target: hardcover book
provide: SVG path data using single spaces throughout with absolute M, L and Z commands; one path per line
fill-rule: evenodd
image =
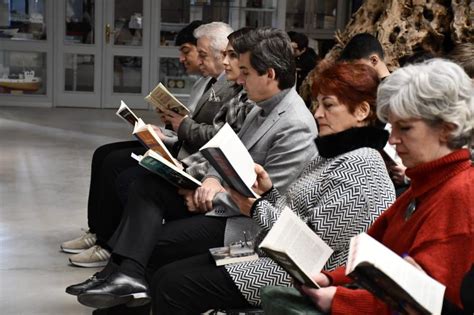
M 377 297 L 389 305 L 392 309 L 405 314 L 441 314 L 445 286 L 434 279 L 421 270 L 417 268 L 367 234 L 361 233 L 351 239 L 349 255 L 346 267 L 346 275 L 352 278 L 361 286 L 370 291 Z

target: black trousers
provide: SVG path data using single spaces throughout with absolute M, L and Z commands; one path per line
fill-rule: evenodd
M 224 266 L 216 267 L 213 258 L 208 254 L 203 254 L 175 262 L 167 265 L 159 269 L 155 274 L 151 282 L 152 306 L 154 315 L 189 314 L 199 314 L 211 309 L 245 308 L 250 306 L 239 290 L 226 270 Z
M 131 152 L 142 154 L 147 150 L 137 141 L 127 141 L 107 144 L 96 149 L 93 155 L 91 169 L 91 177 L 88 202 L 88 208 L 87 212 L 89 229 L 92 233 L 96 233 L 98 239 L 97 243 L 102 246 L 105 246 L 107 240 L 111 237 L 121 220 L 123 209 L 119 196 L 117 194 L 116 183 L 117 177 L 120 173 L 129 168 L 136 167 L 137 162 L 130 157 Z
M 180 259 L 207 252 L 210 247 L 222 246 L 224 238 L 226 219 L 222 218 L 209 217 L 201 214 L 194 214 L 188 211 L 183 198 L 177 192 L 177 188 L 158 176 L 150 173 L 138 178 L 131 183 L 128 192 L 128 199 L 122 219 L 118 227 L 108 243 L 115 254 L 135 260 L 143 266 L 151 265 L 155 269 L 169 263 Z

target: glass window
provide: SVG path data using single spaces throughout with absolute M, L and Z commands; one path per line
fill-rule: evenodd
M 46 40 L 45 9 L 45 0 L 0 0 L 0 38 L 39 40 Z
M 128 56 L 114 56 L 114 73 L 113 92 L 118 93 L 136 93 L 141 94 L 142 61 L 142 57 Z
M 86 54 L 64 54 L 65 66 L 65 85 L 64 87 L 65 91 L 81 91 L 94 92 L 94 55 Z
M 337 5 L 337 1 L 333 0 L 326 0 L 324 1 L 317 1 L 313 16 L 311 20 L 311 28 L 322 29 L 335 29 L 336 27 Z
M 305 16 L 305 0 L 287 0 L 286 17 L 286 30 L 299 29 L 304 29 L 305 25 L 304 26 Z
M 182 64 L 180 63 L 178 58 L 160 58 L 160 62 L 159 81 L 163 84 L 169 89 L 171 93 L 176 94 L 189 94 L 193 85 L 197 78 L 196 76 L 188 76 Z
M 46 53 L 38 52 L 8 51 L 2 50 L 4 51 L 0 51 L 0 93 L 5 94 L 46 94 Z
M 181 29 L 192 21 L 197 20 L 201 20 L 207 23 L 214 21 L 222 21 L 227 23 L 229 20 L 229 1 L 217 0 L 161 0 L 161 23 L 160 44 L 163 46 L 173 46 L 174 44 L 176 35 Z
M 114 45 L 142 46 L 143 18 L 143 1 L 115 1 L 115 11 L 114 15 L 115 19 L 114 26 Z
M 94 0 L 68 0 L 66 8 L 66 28 L 65 41 L 71 43 L 94 44 L 94 21 L 95 17 Z
M 312 0 L 308 1 L 302 0 L 287 0 L 286 23 L 285 21 L 286 30 L 298 30 L 313 31 L 318 29 L 333 30 L 336 28 L 337 7 L 337 0 Z

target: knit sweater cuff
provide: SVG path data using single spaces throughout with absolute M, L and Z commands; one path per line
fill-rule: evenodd
M 333 315 L 343 315 L 347 314 L 356 315 L 390 315 L 391 313 L 390 309 L 382 302 L 374 297 L 372 294 L 365 290 L 361 289 L 350 289 L 343 287 L 338 287 L 333 299 L 331 313 Z
M 347 284 L 353 282 L 350 278 L 345 275 L 345 266 L 341 266 L 332 271 L 323 271 L 324 274 L 330 279 L 331 283 L 331 285 L 342 285 Z

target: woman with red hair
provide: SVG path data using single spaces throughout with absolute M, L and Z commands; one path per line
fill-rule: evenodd
M 375 99 L 379 80 L 374 70 L 368 66 L 359 64 L 336 64 L 322 72 L 314 89 L 317 94 L 319 105 L 314 116 L 320 128 L 316 142 L 319 152 L 308 164 L 300 176 L 284 195 L 280 195 L 265 170 L 256 164 L 257 179 L 255 191 L 262 197 L 256 199 L 243 196 L 234 191 L 230 192 L 234 200 L 239 206 L 242 214 L 253 218 L 261 227 L 261 235 L 257 236 L 257 241 L 270 230 L 284 208 L 289 207 L 335 251 L 324 268 L 331 270 L 345 263 L 351 237 L 367 230 L 370 225 L 395 199 L 394 189 L 379 151 L 384 147 L 389 136 L 385 130 L 374 127 L 376 122 Z M 209 254 L 193 257 L 164 266 L 155 275 L 152 287 L 154 314 L 194 314 L 213 308 L 244 307 L 260 305 L 260 288 L 268 285 L 291 286 L 291 280 L 289 275 L 268 257 L 260 253 L 260 258 L 254 261 L 217 267 Z M 220 298 L 225 291 L 226 300 Z

